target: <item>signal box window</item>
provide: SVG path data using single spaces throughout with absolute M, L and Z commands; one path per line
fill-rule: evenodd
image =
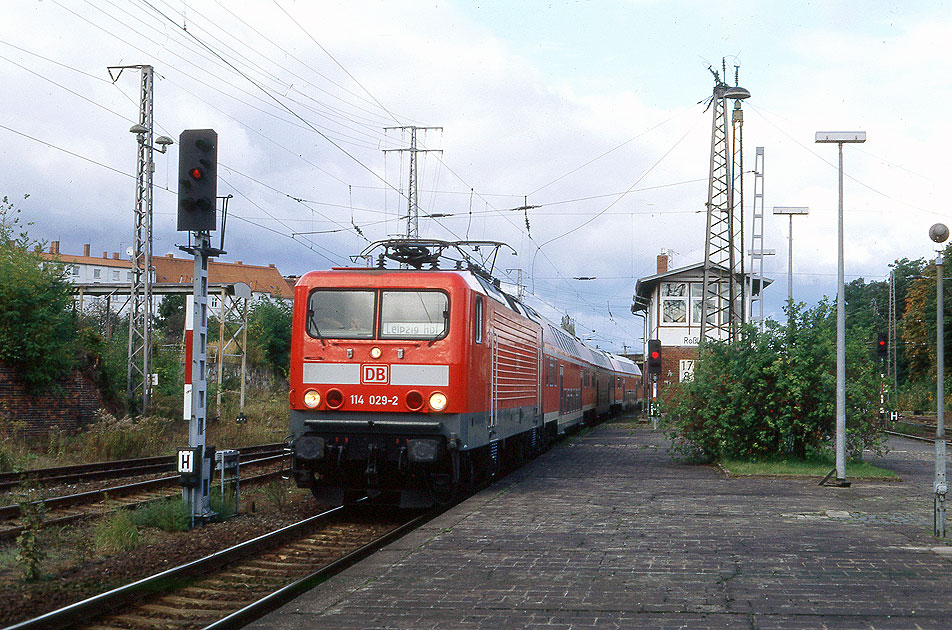
M 380 339 L 437 339 L 446 335 L 449 316 L 449 297 L 441 291 L 381 291 Z
M 315 290 L 309 297 L 307 324 L 308 333 L 314 337 L 341 339 L 371 339 L 374 335 L 373 327 L 375 302 L 375 292 L 363 290 Z
M 662 320 L 665 323 L 687 323 L 688 299 L 688 287 L 687 283 L 663 283 L 661 286 L 661 298 Z

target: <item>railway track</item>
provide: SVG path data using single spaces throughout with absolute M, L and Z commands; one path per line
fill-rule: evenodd
M 106 501 L 112 502 L 108 511 L 120 509 L 132 509 L 153 501 L 179 496 L 179 475 L 172 475 L 144 481 L 44 499 L 30 502 L 34 504 L 43 504 L 46 511 L 43 523 L 44 527 L 68 525 L 95 516 L 101 515 Z M 0 506 L 0 541 L 12 540 L 23 531 L 23 526 L 15 521 L 21 514 L 20 505 Z M 241 483 L 246 486 L 271 481 L 286 472 L 283 466 L 275 470 L 242 478 Z M 284 454 L 268 456 L 245 462 L 244 466 L 256 466 L 274 464 L 284 457 Z
M 167 456 L 118 460 L 38 469 L 16 472 L 0 472 L 0 491 L 9 490 L 20 485 L 23 480 L 28 478 L 42 484 L 49 485 L 66 484 L 171 472 L 175 470 L 176 455 Z M 240 456 L 244 462 L 245 458 L 259 458 L 283 455 L 286 451 L 284 442 L 239 448 Z
M 437 515 L 443 510 L 432 510 L 416 517 L 389 511 L 382 517 L 366 509 L 350 506 L 331 510 L 230 548 L 99 595 L 11 626 L 6 630 L 54 630 L 68 628 L 147 630 L 173 627 L 178 629 L 209 628 L 220 630 L 238 628 L 266 614 Z

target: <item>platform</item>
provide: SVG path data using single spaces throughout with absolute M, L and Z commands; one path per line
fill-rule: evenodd
M 814 479 L 729 478 L 712 467 L 679 464 L 670 457 L 662 434 L 634 422 L 612 422 L 570 438 L 504 480 L 474 496 L 428 524 L 251 626 L 259 630 L 311 630 L 315 628 L 618 628 L 895 629 L 952 627 L 952 548 L 932 537 L 933 445 L 895 438 L 890 455 L 876 462 L 897 471 L 903 482 L 855 481 L 850 488 L 820 487 Z

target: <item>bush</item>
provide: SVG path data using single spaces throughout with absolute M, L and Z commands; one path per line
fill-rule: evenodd
M 693 381 L 681 383 L 667 402 L 669 431 L 677 449 L 692 460 L 709 461 L 722 457 L 757 459 L 775 455 L 805 458 L 808 452 L 822 449 L 835 430 L 835 311 L 825 299 L 816 308 L 789 307 L 790 325 L 769 322 L 764 333 L 747 326 L 736 343 L 714 342 L 703 344 L 696 364 Z M 855 454 L 865 445 L 881 450 L 883 441 L 877 430 L 879 378 L 872 360 L 869 344 L 872 333 L 869 329 L 853 328 L 847 335 L 847 367 L 846 400 L 848 446 Z

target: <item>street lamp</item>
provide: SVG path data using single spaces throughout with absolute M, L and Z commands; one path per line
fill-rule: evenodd
M 772 213 L 776 215 L 781 215 L 785 214 L 789 216 L 788 249 L 788 300 L 792 305 L 793 295 L 793 250 L 792 233 L 793 217 L 795 214 L 800 215 L 806 215 L 809 211 L 809 207 L 781 207 L 775 206 Z
M 844 253 L 843 172 L 843 143 L 865 143 L 867 134 L 863 131 L 854 132 L 815 132 L 815 143 L 836 143 L 838 147 L 838 247 L 837 293 L 836 363 L 836 416 L 835 459 L 836 485 L 847 488 L 850 484 L 846 481 L 845 464 L 846 422 L 845 385 L 845 304 L 844 273 Z
M 944 346 L 943 285 L 943 253 L 941 247 L 936 254 L 936 287 L 937 347 L 936 351 L 937 363 L 937 423 L 935 445 L 934 510 L 934 535 L 945 538 L 945 519 L 946 515 L 945 500 L 948 489 L 946 479 L 946 448 L 944 418 Z M 930 227 L 929 234 L 931 241 L 940 244 L 949 238 L 949 228 L 940 222 Z

